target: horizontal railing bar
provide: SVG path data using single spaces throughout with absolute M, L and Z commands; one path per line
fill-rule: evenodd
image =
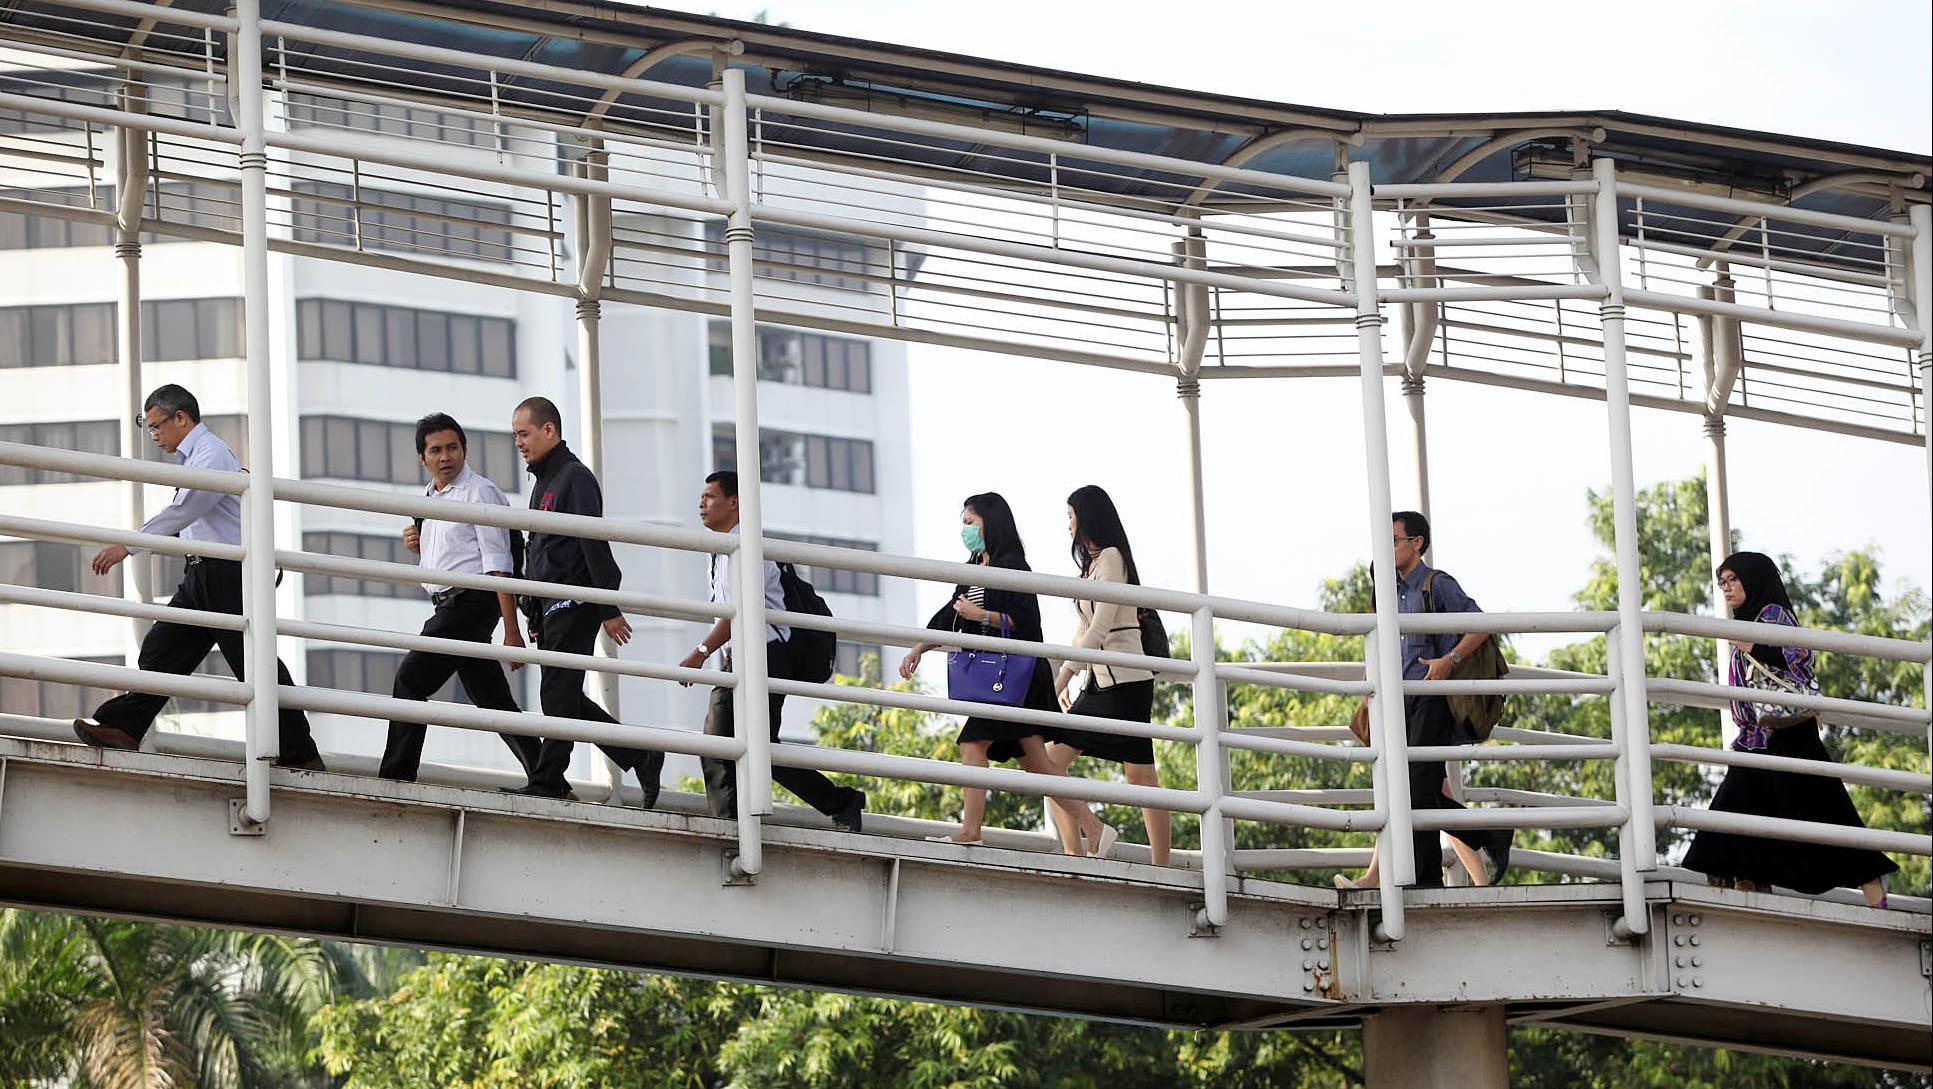
M 1375 761 L 1379 750 L 1369 747 L 1320 744 L 1277 735 L 1250 728 L 1232 728 L 1221 731 L 1221 742 L 1224 747 L 1282 755 L 1357 763 L 1369 763 Z
M 895 646 L 909 647 L 921 642 L 1057 660 L 1073 660 L 1116 667 L 1146 670 L 1191 679 L 1197 670 L 1186 659 L 1162 658 L 1074 646 L 901 625 L 845 617 L 767 610 L 769 624 L 831 631 L 839 634 L 867 636 Z
M 1465 612 L 1443 613 L 1400 613 L 1397 618 L 1398 628 L 1405 633 L 1467 634 L 1475 631 L 1508 635 L 1536 633 L 1593 634 L 1609 631 L 1618 624 L 1618 615 L 1614 612 L 1582 611 L 1573 613 L 1553 612 Z
M 1874 850 L 1896 854 L 1933 855 L 1933 837 L 1925 834 L 1846 826 L 1669 805 L 1659 805 L 1654 807 L 1656 826 L 1686 828 L 1847 848 Z
M 1206 799 L 1198 792 L 1068 776 L 1056 776 L 1004 768 L 978 767 L 947 761 L 879 753 L 825 748 L 801 744 L 773 744 L 772 761 L 775 765 L 920 783 L 966 787 L 979 787 L 1012 793 L 1199 814 L 1207 809 Z
M 1854 340 L 1912 348 L 1921 342 L 1921 334 L 1915 329 L 1894 327 L 1769 309 L 1688 296 L 1626 288 L 1622 293 L 1627 304 L 1665 311 L 1735 318 L 1743 321 L 1832 335 Z
M 1534 744 L 1484 745 L 1412 746 L 1408 751 L 1411 763 L 1435 761 L 1517 761 L 1614 759 L 1619 755 L 1617 746 L 1609 743 L 1538 745 Z
M 1603 738 L 1580 735 L 1573 735 L 1512 727 L 1498 726 L 1491 735 L 1492 740 L 1546 744 L 1590 745 L 1603 743 Z
M 1388 816 L 1381 810 L 1339 810 L 1237 797 L 1224 797 L 1220 804 L 1223 817 L 1296 827 L 1317 828 L 1334 831 L 1376 831 L 1384 827 Z
M 749 109 L 772 111 L 780 115 L 849 124 L 865 128 L 880 128 L 942 139 L 962 140 L 974 145 L 987 144 L 1067 159 L 1095 161 L 1198 178 L 1223 180 L 1326 197 L 1345 197 L 1349 192 L 1348 186 L 1333 181 L 1229 167 L 1177 158 L 1158 156 L 928 120 L 861 111 L 790 99 L 752 94 L 745 97 Z
M 1767 753 L 1654 742 L 1649 748 L 1655 759 L 1709 766 L 1734 766 L 1759 768 L 1832 778 L 1855 784 L 1933 796 L 1933 777 L 1924 772 L 1876 768 L 1828 760 L 1824 761 L 1780 756 Z
M 1923 728 L 1912 723 L 1860 713 L 1822 712 L 1819 717 L 1827 725 L 1917 737 L 1925 735 Z M 1656 686 L 1661 681 L 1669 678 L 1654 678 L 1647 682 L 1647 700 L 1656 703 L 1728 712 L 1732 701 L 1727 696 L 1700 695 L 1669 690 L 1659 691 Z
M 1367 866 L 1372 856 L 1372 849 L 1366 848 L 1246 848 L 1232 851 L 1235 868 L 1239 871 L 1268 870 L 1295 870 L 1312 869 L 1327 870 L 1358 869 Z M 1521 852 L 1512 851 L 1513 865 Z
M 85 10 L 126 16 L 138 19 L 151 19 L 162 25 L 183 25 L 230 33 L 239 32 L 239 22 L 235 17 L 202 13 L 197 11 L 122 0 L 62 0 L 63 6 Z M 104 57 L 102 63 L 109 63 Z
M 957 700 L 909 692 L 860 686 L 798 681 L 773 676 L 767 686 L 774 693 L 810 699 L 913 710 L 939 714 L 990 718 L 1002 721 L 1042 727 L 1047 730 L 1071 728 L 1121 736 L 1140 737 L 1194 744 L 1198 740 L 1195 730 L 1154 723 L 1095 716 L 1078 716 L 1059 711 L 1046 711 Z
M 1372 186 L 1372 197 L 1411 200 L 1577 195 L 1595 194 L 1598 184 L 1593 180 L 1548 180 L 1519 182 L 1481 182 L 1401 183 Z M 1451 215 L 1458 210 L 1453 206 L 1429 209 L 1434 213 Z
M 117 616 L 234 631 L 244 630 L 247 621 L 240 615 L 189 609 L 130 600 L 105 595 L 43 589 L 0 582 L 0 602 L 83 613 Z
M 1341 291 L 1299 287 L 1295 285 L 1141 259 L 1102 256 L 1036 244 L 1008 242 L 951 232 L 893 225 L 761 204 L 756 208 L 754 219 L 807 229 L 882 239 L 943 249 L 958 249 L 1053 265 L 1064 265 L 1146 278 L 1219 287 L 1341 307 L 1354 305 L 1353 296 Z
M 730 760 L 742 755 L 743 745 L 737 738 L 714 736 L 687 730 L 549 716 L 536 711 L 508 712 L 440 701 L 418 701 L 319 687 L 279 685 L 279 706 L 303 711 L 339 714 L 384 722 L 396 720 L 478 731 L 643 749 Z
M 102 107 L 0 91 L 0 108 L 9 108 L 29 113 L 60 117 L 110 128 L 123 127 L 166 133 L 188 139 L 205 140 L 231 145 L 240 145 L 242 138 L 236 130 L 144 113 L 131 113 L 108 107 Z
M 1775 270 L 1826 280 L 1854 284 L 1866 287 L 1890 288 L 1893 282 L 1885 276 L 1839 270 L 1794 259 L 1765 259 L 1750 249 L 1723 251 L 1710 250 L 1652 239 L 1635 240 L 1630 244 L 1643 249 L 1694 258 L 1727 261 L 1729 270 L 1735 275 L 1746 269 Z M 1818 290 L 1826 290 L 1825 285 L 1793 285 L 1797 287 L 1811 287 Z M 1670 282 L 1695 283 L 1699 281 L 1674 279 Z M 1753 289 L 1754 295 L 1761 292 Z
M 1654 678 L 1646 681 L 1646 693 L 1687 694 L 1716 697 L 1732 701 L 1767 703 L 1807 710 L 1850 713 L 1922 726 L 1933 720 L 1927 710 L 1910 707 L 1896 707 L 1842 698 L 1714 684 L 1706 682 Z
M 664 666 L 632 659 L 504 646 L 494 643 L 434 637 L 286 618 L 278 619 L 277 630 L 280 635 L 318 641 L 432 653 L 482 660 L 532 665 L 732 688 L 736 686 L 735 674 L 721 670 Z
M 460 572 L 439 571 L 414 565 L 306 552 L 278 551 L 276 564 L 283 569 L 308 574 L 321 574 L 377 580 L 398 584 L 432 584 L 540 597 L 547 601 L 570 600 L 618 606 L 621 610 L 647 616 L 676 618 L 706 622 L 734 615 L 733 606 L 590 587 Z
M 0 651 L 0 675 L 116 691 L 138 691 L 168 696 L 185 697 L 241 706 L 250 702 L 254 690 L 246 683 L 226 678 L 153 672 L 130 667 Z
M 1646 631 L 1785 646 L 1791 646 L 1893 660 L 1925 663 L 1933 659 L 1933 641 L 1917 641 L 1836 631 L 1669 612 L 1645 611 L 1640 616 Z
M 134 530 L 111 529 L 0 514 L 0 533 L 18 537 L 67 542 L 120 544 L 131 549 L 138 548 L 169 555 L 240 561 L 243 556 L 242 546 L 202 540 L 188 540 L 172 536 L 149 534 Z
M 1337 695 L 1369 695 L 1374 687 L 1365 680 L 1337 680 L 1286 673 L 1277 673 L 1246 668 L 1237 664 L 1217 663 L 1215 670 L 1218 677 L 1227 683 L 1261 685 L 1270 687 Z
M 1527 807 L 1537 807 L 1550 805 L 1567 806 L 1587 806 L 1608 807 L 1616 804 L 1613 800 L 1566 795 L 1546 792 L 1504 788 L 1465 786 L 1463 794 L 1464 800 L 1471 802 L 1486 802 Z
M 195 468 L 169 463 L 68 450 L 60 448 L 0 441 L 0 464 L 62 472 L 108 480 L 127 481 L 240 495 L 247 491 L 247 473 Z
M 1576 243 L 1566 235 L 1538 235 L 1519 237 L 1499 237 L 1399 238 L 1391 240 L 1392 247 L 1403 250 L 1421 250 L 1432 251 L 1439 248 L 1452 248 L 1523 247 L 1528 246 L 1568 248 Z M 1431 279 L 1435 273 L 1418 271 L 1404 273 L 1404 279 Z
M 1615 691 L 1616 682 L 1609 678 L 1595 679 L 1544 679 L 1532 678 L 1516 679 L 1505 677 L 1496 679 L 1442 680 L 1408 680 L 1403 683 L 1403 693 L 1418 695 L 1484 695 L 1609 694 Z
M 1413 826 L 1420 831 L 1470 829 L 1565 828 L 1610 828 L 1623 824 L 1629 816 L 1628 806 L 1612 804 L 1579 806 L 1541 806 L 1503 809 L 1499 808 L 1452 810 L 1418 810 L 1412 817 Z
M 597 180 L 482 161 L 454 160 L 447 155 L 413 151 L 386 141 L 360 138 L 337 130 L 269 131 L 267 141 L 271 146 L 355 160 L 536 189 L 611 197 L 648 205 L 723 216 L 729 214 L 733 205 L 728 201 L 618 182 Z
M 1911 239 L 1915 233 L 1910 225 L 1844 216 L 1777 205 L 1712 196 L 1695 192 L 1663 188 L 1620 180 L 1614 185 L 1618 195 L 1658 200 L 1673 205 L 1705 208 L 1750 218 L 1802 223 L 1858 233 L 1875 234 Z M 1712 224 L 1716 227 L 1728 227 L 1730 224 Z
M 1602 286 L 1588 284 L 1574 285 L 1552 284 L 1545 286 L 1507 286 L 1408 288 L 1400 287 L 1384 289 L 1378 292 L 1379 300 L 1385 302 L 1436 302 L 1582 299 L 1602 299 L 1606 293 Z
M 1340 788 L 1336 789 L 1272 789 L 1232 791 L 1226 796 L 1292 804 L 1333 805 L 1374 805 L 1374 791 L 1369 788 Z

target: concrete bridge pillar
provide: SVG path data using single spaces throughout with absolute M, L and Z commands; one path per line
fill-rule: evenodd
M 1508 1089 L 1507 1034 L 1503 1006 L 1438 1007 L 1419 1006 L 1390 1009 L 1365 1018 L 1362 1031 L 1365 1089 Z

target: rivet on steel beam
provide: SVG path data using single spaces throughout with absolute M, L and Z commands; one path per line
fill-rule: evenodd
M 1695 968 L 1702 967 L 1702 957 L 1694 956 L 1691 958 L 1691 965 Z
M 1692 983 L 1694 988 L 1701 988 L 1705 985 L 1702 977 L 1694 977 Z
M 1691 935 L 1688 940 L 1690 945 L 1694 946 L 1700 946 L 1701 941 L 1698 935 Z
M 1684 925 L 1685 921 L 1685 916 L 1681 913 L 1673 913 L 1672 920 L 1673 925 Z
M 1702 916 L 1695 913 L 1689 916 L 1689 924 L 1695 927 L 1701 925 L 1702 920 Z
M 1311 959 L 1305 959 L 1303 962 L 1303 969 L 1306 971 L 1312 971 L 1315 966 L 1315 962 Z
M 1311 919 L 1307 917 L 1301 917 L 1299 920 L 1299 924 L 1302 929 L 1310 929 L 1313 924 Z
M 1328 949 L 1330 944 L 1327 938 L 1318 939 L 1317 945 L 1319 949 L 1326 950 Z

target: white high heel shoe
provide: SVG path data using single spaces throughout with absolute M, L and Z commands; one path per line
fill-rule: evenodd
M 1118 830 L 1114 826 L 1103 823 L 1102 832 L 1097 844 L 1088 852 L 1088 857 L 1105 858 L 1110 857 L 1111 852 L 1119 838 Z M 1085 847 L 1087 841 L 1084 832 L 1081 839 Z

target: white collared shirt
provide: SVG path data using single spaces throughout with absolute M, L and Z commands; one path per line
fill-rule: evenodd
M 710 585 L 712 602 L 731 604 L 731 555 L 715 554 L 710 559 Z M 767 560 L 763 562 L 765 591 L 765 606 L 768 611 L 785 609 L 784 594 L 778 565 L 775 561 Z M 790 627 L 767 624 L 767 641 L 789 639 Z M 713 648 L 719 650 L 730 647 L 733 641 L 729 639 L 719 648 Z M 735 526 L 730 532 L 737 534 L 740 530 Z
M 177 489 L 169 505 L 147 521 L 141 531 L 145 533 L 237 545 L 241 543 L 240 500 L 238 496 L 220 492 L 184 488 Z M 203 424 L 197 423 L 173 453 L 176 463 L 194 468 L 240 473 L 243 467 L 230 448 Z
M 419 542 L 421 566 L 434 570 L 461 573 L 512 572 L 513 568 L 509 531 L 501 527 L 479 526 L 464 522 L 425 520 L 421 526 Z M 466 466 L 441 490 L 433 481 L 426 486 L 424 494 L 428 499 L 509 506 L 508 500 L 494 482 Z M 433 594 L 447 590 L 448 586 L 431 585 L 426 588 Z

